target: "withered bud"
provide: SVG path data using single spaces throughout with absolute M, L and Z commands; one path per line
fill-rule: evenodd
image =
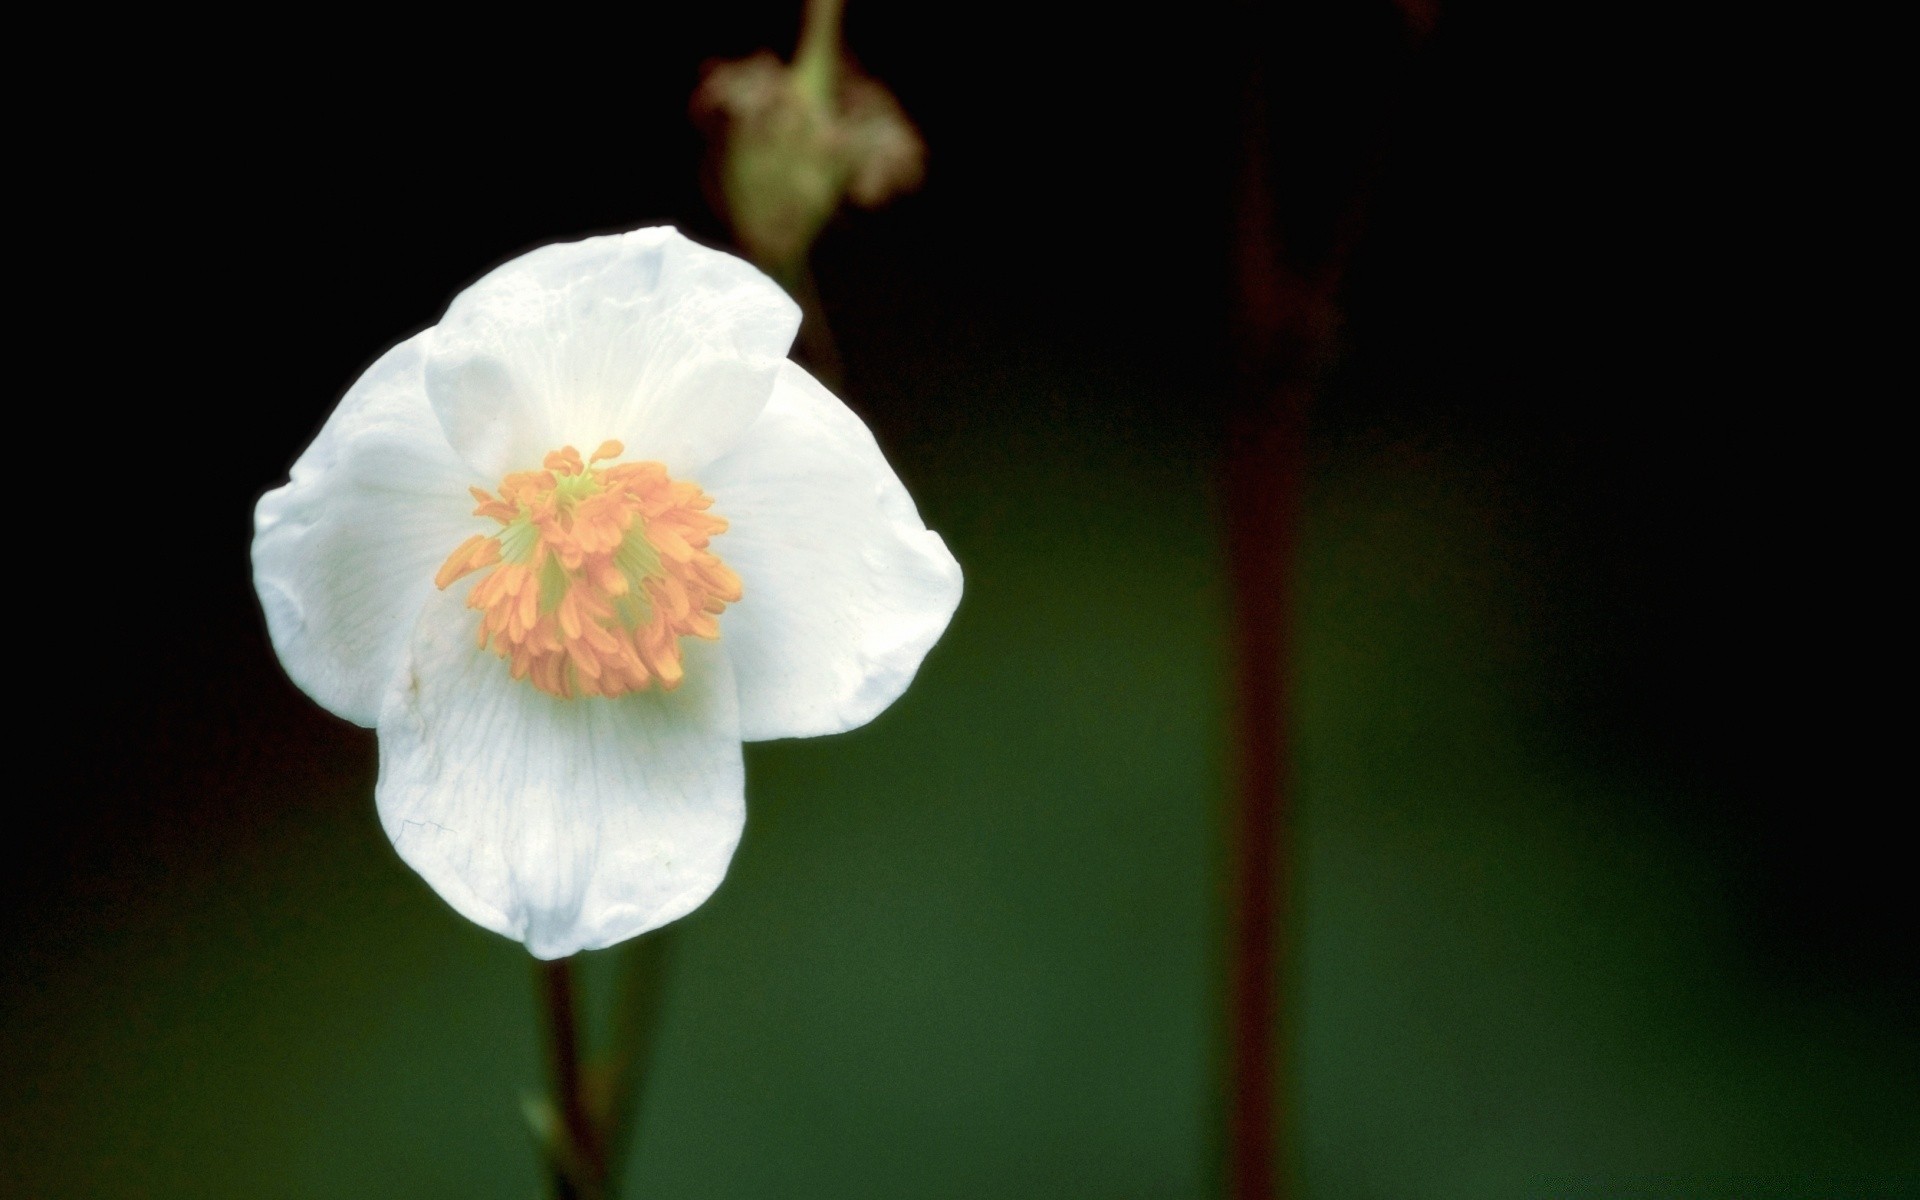
M 859 72 L 839 52 L 825 70 L 818 62 L 788 65 L 764 50 L 746 59 L 707 63 L 690 105 L 691 116 L 708 137 L 708 181 L 714 203 L 728 220 L 743 250 L 776 275 L 794 270 L 843 199 L 870 210 L 920 186 L 927 152 L 921 136 L 887 87 Z

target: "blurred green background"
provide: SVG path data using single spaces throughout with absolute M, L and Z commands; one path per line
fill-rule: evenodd
M 1391 7 L 1299 5 L 1262 16 L 1282 112 L 1283 212 L 1301 218 L 1362 169 L 1349 147 L 1392 130 L 1335 366 L 1314 413 L 1297 584 L 1295 932 L 1285 974 L 1289 1161 L 1302 1198 L 1920 1195 L 1920 981 L 1906 845 L 1861 779 L 1853 720 L 1819 665 L 1860 648 L 1822 584 L 1793 470 L 1745 410 L 1754 360 L 1727 365 L 1698 317 L 1711 266 L 1667 238 L 1677 215 L 1707 216 L 1661 123 L 1594 98 L 1608 51 L 1507 7 L 1449 6 L 1417 59 L 1391 38 Z M 848 363 L 848 393 L 967 572 L 966 600 L 911 692 L 870 728 L 827 740 L 749 746 L 749 829 L 726 885 L 674 932 L 676 956 L 626 1194 L 637 1197 L 1204 1197 L 1218 1187 L 1222 816 L 1234 749 L 1222 450 L 1235 96 L 1225 11 L 1199 6 L 1177 23 L 1046 23 L 1077 10 L 976 6 L 934 38 L 914 13 L 853 6 L 849 41 L 920 122 L 933 151 L 925 194 L 830 229 L 819 255 L 820 290 Z M 4 878 L 9 948 L 0 996 L 0 1193 L 39 1197 L 529 1197 L 542 1187 L 517 1097 L 540 1082 L 532 972 L 522 949 L 461 921 L 396 860 L 372 816 L 373 736 L 330 719 L 287 685 L 265 644 L 245 564 L 252 498 L 276 483 L 357 369 L 494 263 L 540 241 L 667 220 L 716 241 L 683 108 L 701 57 L 791 47 L 797 11 L 763 5 L 418 41 L 318 23 L 323 70 L 181 52 L 112 134 L 88 219 L 116 228 L 122 331 L 97 369 L 143 404 L 113 441 L 147 507 L 122 522 L 115 581 L 73 609 L 80 644 L 26 758 L 57 765 L 32 798 Z M 604 999 L 612 966 L 592 955 L 586 977 Z

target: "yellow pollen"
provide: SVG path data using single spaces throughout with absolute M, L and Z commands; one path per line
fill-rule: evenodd
M 713 500 L 691 482 L 671 479 L 657 462 L 615 463 L 625 448 L 609 439 L 584 461 L 572 445 L 547 454 L 540 469 L 508 474 L 495 495 L 474 487 L 475 516 L 493 519 L 501 527 L 494 535 L 474 534 L 452 552 L 434 578 L 441 590 L 476 571 L 486 573 L 472 585 L 465 604 L 481 613 L 476 640 L 507 662 L 511 675 L 557 697 L 618 696 L 652 687 L 675 688 L 683 678 L 680 637 L 719 638 L 716 616 L 742 596 L 740 579 L 706 547 L 728 522 L 707 512 Z

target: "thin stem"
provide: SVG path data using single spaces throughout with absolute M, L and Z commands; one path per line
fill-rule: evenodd
M 808 258 L 804 255 L 793 269 L 776 277 L 802 309 L 802 320 L 797 339 L 796 356 L 817 378 L 837 392 L 843 389 L 845 369 L 838 345 L 825 314 L 815 276 Z
M 821 102 L 831 104 L 838 84 L 842 42 L 841 28 L 844 0 L 808 0 L 804 10 L 803 24 L 793 63 L 796 84 L 804 93 Z
M 1288 327 L 1302 314 L 1297 278 L 1282 267 L 1268 181 L 1270 162 L 1262 74 L 1256 62 L 1245 83 L 1239 179 L 1236 184 L 1236 367 L 1226 466 L 1235 605 L 1238 777 L 1228 830 L 1230 912 L 1227 951 L 1226 1196 L 1231 1200 L 1268 1200 L 1281 1194 L 1275 1139 L 1280 1121 L 1275 1084 L 1284 1070 L 1275 1031 L 1286 859 L 1283 835 L 1288 813 L 1284 680 L 1300 439 L 1310 392 L 1298 383 L 1299 331 Z
M 554 1186 L 558 1200 L 600 1200 L 605 1190 L 605 1162 L 585 1099 L 579 1053 L 572 959 L 564 958 L 539 964 L 548 1036 L 549 1080 L 567 1150 L 564 1161 L 557 1154 L 553 1160 Z
M 1227 951 L 1225 1194 L 1232 1200 L 1277 1200 L 1291 1194 L 1290 1119 L 1281 1082 L 1289 1076 L 1288 1041 L 1278 1029 L 1289 950 L 1293 781 L 1289 756 L 1292 589 L 1298 541 L 1308 418 L 1322 374 L 1332 360 L 1344 272 L 1365 224 L 1373 183 L 1383 162 L 1392 125 L 1383 121 L 1362 178 L 1340 195 L 1326 250 L 1307 262 L 1282 234 L 1274 190 L 1277 144 L 1300 156 L 1291 129 L 1273 129 L 1263 50 L 1254 50 L 1244 65 L 1239 173 L 1235 185 L 1235 390 L 1228 432 L 1227 479 L 1235 600 L 1238 778 L 1229 824 L 1230 918 Z M 1416 46 L 1432 24 L 1432 0 L 1400 0 L 1409 17 L 1410 42 Z M 1243 0 L 1239 17 L 1248 32 L 1258 28 L 1256 3 Z M 1264 46 L 1264 40 L 1248 36 L 1248 47 Z

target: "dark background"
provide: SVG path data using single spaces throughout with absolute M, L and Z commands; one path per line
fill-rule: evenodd
M 1715 96 L 1708 53 L 1633 16 L 1448 5 L 1418 51 L 1390 5 L 1301 5 L 1241 16 L 1204 3 L 1132 22 L 1041 3 L 934 11 L 855 4 L 848 40 L 920 124 L 932 150 L 925 191 L 883 213 L 843 217 L 818 247 L 819 288 L 847 364 L 846 390 L 968 573 L 966 601 L 909 697 L 863 732 L 749 749 L 749 832 L 728 884 L 684 926 L 630 1194 L 654 1196 L 1203 1196 L 1216 1181 L 1221 815 L 1233 752 L 1223 463 L 1231 380 L 1232 189 L 1246 64 L 1265 64 L 1279 226 L 1308 255 L 1356 187 L 1372 196 L 1344 289 L 1339 353 L 1313 408 L 1294 599 L 1298 897 L 1286 989 L 1291 1161 L 1303 1197 L 1899 1195 L 1920 1190 L 1920 981 L 1908 846 L 1885 811 L 1885 725 L 1853 674 L 1892 655 L 1879 592 L 1839 548 L 1864 516 L 1841 510 L 1825 443 L 1847 406 L 1799 386 L 1755 328 L 1753 198 L 1722 180 L 1716 147 L 1747 132 Z M 22 515 L 59 539 L 42 614 L 54 694 L 20 750 L 33 769 L 4 882 L 9 950 L 0 989 L 0 1185 L 39 1196 L 527 1196 L 538 1184 L 516 1097 L 539 1080 L 525 953 L 462 922 L 396 861 L 372 818 L 373 740 L 298 695 L 266 647 L 245 558 L 252 514 L 358 371 L 489 267 L 541 242 L 667 221 L 718 244 L 684 107 L 704 58 L 792 47 L 798 11 L 761 5 L 417 34 L 312 15 L 229 55 L 203 30 L 165 25 L 54 192 L 80 293 L 55 414 L 99 396 L 107 424 L 67 423 L 82 501 Z M 1767 255 L 1790 259 L 1820 237 L 1808 221 L 1767 229 Z

